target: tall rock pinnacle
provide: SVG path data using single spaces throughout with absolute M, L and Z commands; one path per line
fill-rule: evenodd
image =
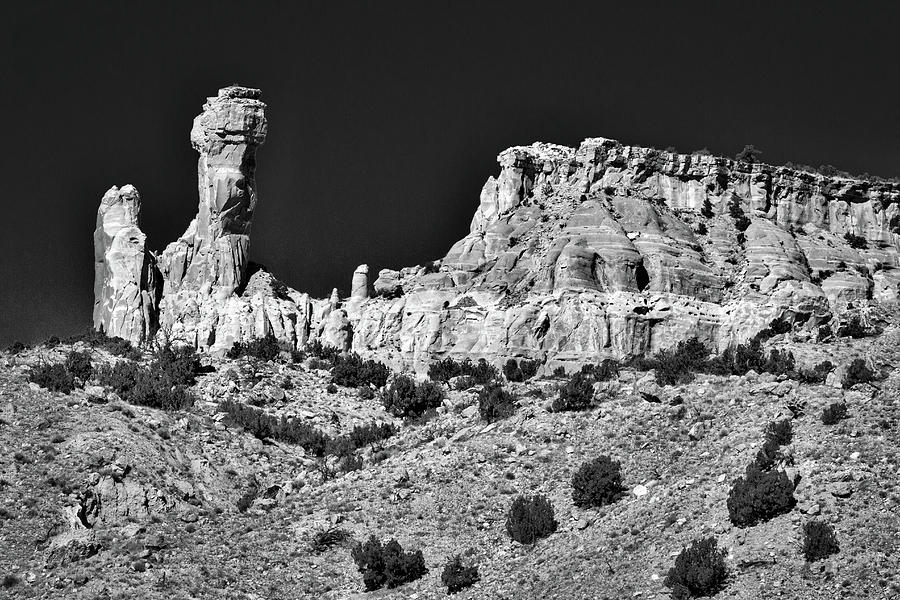
M 159 261 L 166 280 L 166 292 L 182 289 L 197 289 L 206 285 L 224 294 L 230 293 L 240 286 L 246 273 L 251 222 L 257 199 L 255 178 L 256 150 L 265 140 L 267 129 L 264 103 L 259 100 L 260 90 L 233 85 L 219 90 L 218 96 L 209 98 L 202 113 L 195 118 L 190 136 L 193 147 L 199 152 L 198 169 L 199 208 L 197 216 L 180 239 L 167 247 Z
M 146 235 L 139 229 L 140 197 L 134 186 L 126 185 L 120 189 L 114 186 L 103 195 L 97 217 L 97 224 L 94 234 L 95 260 L 95 298 L 93 314 L 94 327 L 114 336 L 118 336 L 137 342 L 144 341 L 155 333 L 157 324 L 157 309 L 161 282 L 155 264 L 155 259 L 145 248 Z

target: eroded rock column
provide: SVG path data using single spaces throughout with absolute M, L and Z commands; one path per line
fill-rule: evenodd
M 132 185 L 126 185 L 121 188 L 114 186 L 103 195 L 97 216 L 97 225 L 94 233 L 95 273 L 93 323 L 95 329 L 102 329 L 107 335 L 121 337 L 136 343 L 140 343 L 155 333 L 158 320 L 158 295 L 160 284 L 154 258 L 145 248 L 146 237 L 139 227 L 139 218 L 141 202 L 138 192 Z
M 356 268 L 353 274 L 351 285 L 351 298 L 367 299 L 368 295 L 368 265 L 362 264 Z
M 216 97 L 209 98 L 202 113 L 195 118 L 191 133 L 192 146 L 201 154 L 198 163 L 199 207 L 198 214 L 181 239 L 167 247 L 160 260 L 166 280 L 166 294 L 175 290 L 206 288 L 220 296 L 228 295 L 241 285 L 248 263 L 249 237 L 253 214 L 257 200 L 255 177 L 256 151 L 265 140 L 267 128 L 264 103 L 259 100 L 260 90 L 237 86 L 222 88 Z

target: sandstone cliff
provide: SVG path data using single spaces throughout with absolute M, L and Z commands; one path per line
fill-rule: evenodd
M 499 155 L 500 173 L 486 181 L 468 234 L 441 259 L 423 266 L 381 271 L 369 291 L 368 267 L 362 264 L 353 275 L 351 299 L 315 300 L 248 266 L 249 232 L 257 200 L 254 177 L 255 153 L 266 134 L 265 108 L 256 90 L 234 86 L 219 91 L 196 120 L 190 137 L 199 154 L 199 213 L 182 237 L 157 257 L 144 251 L 144 236 L 137 227 L 138 193 L 129 186 L 106 194 L 134 197 L 113 215 L 105 195 L 97 221 L 109 224 L 95 241 L 97 256 L 95 326 L 138 342 L 154 334 L 158 322 L 164 335 L 219 352 L 238 342 L 271 333 L 292 348 L 313 340 L 378 356 L 394 364 L 421 366 L 437 355 L 497 360 L 516 355 L 576 362 L 644 354 L 695 336 L 717 349 L 748 339 L 778 317 L 793 323 L 801 337 L 810 339 L 852 312 L 865 318 L 869 306 L 898 301 L 900 186 L 742 162 L 714 156 L 679 154 L 631 146 L 603 138 L 589 138 L 576 148 L 541 143 L 508 149 Z

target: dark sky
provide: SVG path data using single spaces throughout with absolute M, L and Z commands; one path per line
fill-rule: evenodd
M 573 145 L 588 136 L 606 136 L 630 143 L 732 155 L 750 142 L 763 150 L 765 162 L 829 163 L 852 172 L 900 175 L 897 12 L 886 3 L 714 2 L 387 2 L 154 2 L 139 10 L 129 2 L 44 3 L 30 0 L 5 9 L 0 59 L 2 71 L 4 197 L 0 259 L 0 345 L 83 331 L 90 322 L 92 299 L 92 235 L 99 199 L 111 185 L 135 184 L 143 197 L 142 227 L 156 250 L 178 237 L 196 211 L 196 154 L 189 145 L 189 127 L 208 95 L 233 82 L 262 88 L 269 110 L 269 138 L 258 154 L 258 203 L 250 254 L 291 286 L 323 297 L 336 285 L 346 293 L 354 266 L 366 262 L 373 270 L 417 264 L 439 257 L 466 232 L 484 180 L 497 171 L 495 156 L 506 147 L 541 140 Z

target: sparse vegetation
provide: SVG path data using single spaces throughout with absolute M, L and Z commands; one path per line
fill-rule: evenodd
M 428 375 L 431 380 L 446 383 L 452 378 L 462 376 L 469 377 L 477 385 L 484 385 L 499 378 L 499 373 L 497 369 L 483 358 L 474 363 L 468 358 L 460 362 L 450 358 L 446 358 L 429 365 Z
M 350 539 L 350 535 L 343 529 L 336 527 L 320 528 L 315 531 L 310 542 L 310 551 L 315 554 L 320 554 L 335 546 L 339 545 Z
M 716 539 L 711 537 L 693 541 L 690 547 L 683 548 L 680 554 L 676 557 L 675 564 L 669 571 L 664 581 L 665 585 L 671 589 L 671 596 L 677 600 L 685 600 L 692 597 L 712 596 L 724 586 L 728 574 L 725 560 L 727 553 L 724 549 L 718 549 Z
M 410 377 L 401 374 L 396 376 L 381 393 L 381 400 L 386 409 L 393 415 L 399 417 L 412 417 L 419 416 L 427 410 L 440 406 L 443 399 L 443 393 L 440 387 L 431 381 L 418 383 Z
M 750 219 L 746 217 L 746 215 L 741 205 L 741 199 L 737 196 L 733 196 L 729 204 L 729 214 L 732 218 L 739 234 L 738 239 L 739 243 L 743 243 L 744 233 L 748 228 L 751 223 Z
M 821 418 L 823 424 L 828 425 L 835 425 L 847 417 L 847 405 L 843 402 L 837 402 L 831 404 L 823 410 Z
M 359 387 L 365 385 L 371 385 L 378 389 L 385 385 L 390 374 L 390 370 L 384 364 L 371 360 L 364 360 L 356 353 L 352 353 L 346 356 L 337 356 L 334 361 L 334 365 L 332 369 L 332 383 L 346 387 Z
M 127 340 L 114 336 L 108 336 L 102 331 L 91 328 L 84 333 L 66 338 L 64 342 L 70 344 L 81 342 L 89 345 L 93 348 L 100 348 L 108 352 L 113 355 L 133 360 L 137 360 L 141 358 L 141 352 L 136 348 Z
M 423 576 L 427 571 L 421 549 L 414 552 L 405 552 L 400 544 L 396 540 L 392 539 L 383 545 L 373 534 L 365 543 L 358 543 L 351 551 L 351 555 L 358 569 L 363 576 L 363 581 L 367 591 L 373 591 L 383 587 L 394 588 Z
M 844 389 L 848 389 L 857 384 L 864 383 L 870 383 L 878 379 L 878 375 L 869 367 L 864 359 L 860 358 L 855 358 L 847 368 L 842 385 Z
M 821 521 L 815 520 L 805 522 L 802 532 L 803 555 L 808 562 L 814 562 L 839 552 L 839 545 L 837 541 L 834 529 L 831 525 Z
M 254 407 L 230 400 L 225 400 L 219 404 L 219 411 L 226 413 L 226 424 L 242 427 L 259 439 L 269 438 L 282 442 L 298 445 L 314 456 L 321 457 L 328 455 L 343 457 L 350 455 L 355 451 L 368 445 L 382 441 L 396 434 L 396 428 L 390 423 L 372 423 L 356 427 L 347 435 L 333 438 L 315 427 L 297 418 L 276 417 Z
M 735 156 L 735 161 L 751 164 L 758 163 L 763 152 L 751 144 L 748 144 L 739 152 Z
M 503 373 L 507 380 L 511 382 L 523 382 L 535 376 L 537 372 L 539 365 L 538 361 L 525 359 L 517 361 L 514 359 L 509 359 L 505 364 L 503 368 Z
M 504 419 L 515 414 L 517 397 L 504 389 L 502 385 L 496 382 L 487 385 L 482 389 L 478 396 L 478 407 L 481 418 L 490 423 Z
M 727 499 L 727 505 L 730 521 L 739 527 L 748 527 L 767 520 L 790 511 L 796 502 L 793 496 L 794 485 L 783 471 L 770 471 L 764 470 L 754 463 L 749 466 L 744 477 L 739 478 L 734 484 Z
M 613 502 L 624 489 L 622 482 L 621 467 L 620 462 L 612 460 L 609 456 L 601 455 L 596 459 L 583 463 L 573 477 L 572 482 L 572 492 L 574 504 L 579 507 L 599 507 Z
M 91 361 L 91 357 L 89 352 L 79 352 L 72 350 L 67 355 L 64 364 L 64 368 L 73 376 L 83 381 L 89 380 L 93 373 L 93 367 Z
M 556 531 L 558 524 L 555 519 L 553 507 L 547 498 L 541 494 L 532 496 L 519 496 L 513 502 L 507 515 L 506 529 L 512 539 L 523 544 L 534 544 L 538 539 L 546 537 Z
M 588 409 L 592 405 L 594 392 L 593 385 L 595 381 L 592 376 L 583 372 L 577 372 L 572 375 L 563 386 L 560 387 L 558 395 L 554 400 L 550 408 L 555 412 L 582 410 Z
M 59 364 L 43 363 L 31 369 L 29 373 L 29 381 L 49 390 L 66 394 L 71 393 L 75 388 L 74 376 L 67 370 L 63 364 Z
M 856 249 L 867 249 L 868 247 L 867 241 L 864 237 L 856 235 L 848 231 L 844 234 L 844 239 L 851 248 Z
M 480 580 L 477 566 L 464 566 L 462 559 L 459 555 L 455 555 L 446 563 L 441 575 L 441 581 L 447 588 L 449 594 L 454 594 L 475 584 Z
M 252 339 L 246 342 L 235 342 L 227 352 L 226 357 L 232 359 L 236 359 L 242 357 L 250 357 L 264 361 L 271 361 L 278 357 L 281 349 L 277 340 L 272 333 L 264 337 Z
M 317 359 L 333 363 L 341 353 L 339 349 L 335 347 L 323 344 L 320 340 L 317 339 L 306 345 L 306 352 Z
M 838 328 L 838 335 L 845 337 L 850 337 L 854 339 L 860 339 L 868 336 L 869 332 L 858 315 L 854 315 L 849 319 L 841 323 Z

